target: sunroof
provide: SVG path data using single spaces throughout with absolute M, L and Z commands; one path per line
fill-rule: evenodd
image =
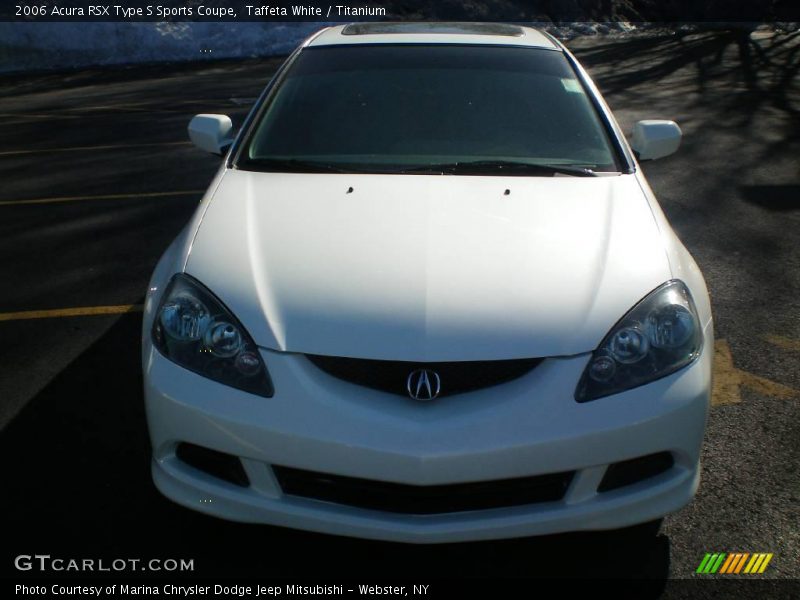
M 370 22 L 366 23 L 353 23 L 343 27 L 342 35 L 398 34 L 451 34 L 508 36 L 517 37 L 523 35 L 523 31 L 519 26 L 497 23 L 472 23 L 468 22 L 460 23 L 434 22 Z

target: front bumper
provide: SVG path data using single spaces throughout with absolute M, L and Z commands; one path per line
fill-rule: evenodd
M 573 401 L 572 393 L 589 356 L 548 359 L 522 378 L 494 387 L 423 403 L 347 383 L 322 372 L 301 355 L 262 351 L 276 390 L 274 398 L 257 397 L 205 379 L 170 362 L 145 343 L 145 395 L 153 452 L 152 472 L 156 486 L 167 497 L 190 508 L 231 520 L 284 526 L 342 535 L 407 542 L 430 543 L 515 537 L 571 531 L 617 528 L 656 519 L 689 503 L 699 482 L 699 458 L 711 390 L 713 339 L 709 325 L 702 355 L 695 363 L 673 375 L 627 392 L 583 404 Z M 419 515 L 373 510 L 284 494 L 270 466 L 274 465 L 363 479 L 426 486 L 509 479 L 567 471 L 575 473 L 564 496 L 558 501 L 472 511 Z M 233 485 L 186 464 L 175 455 L 181 441 L 239 457 L 250 482 L 248 488 Z M 597 492 L 609 464 L 662 452 L 671 452 L 675 465 L 661 474 L 612 491 Z

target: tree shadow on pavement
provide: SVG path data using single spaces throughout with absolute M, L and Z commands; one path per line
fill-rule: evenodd
M 581 533 L 502 541 L 422 546 L 351 539 L 267 526 L 236 524 L 209 517 L 178 506 L 162 497 L 151 483 L 140 365 L 140 315 L 131 314 L 121 317 L 105 334 L 46 386 L 0 434 L 1 472 L 5 492 L 1 504 L 7 570 L 16 555 L 38 553 L 70 558 L 177 558 L 194 559 L 195 570 L 188 576 L 357 577 L 367 574 L 398 577 L 493 577 L 648 578 L 655 598 L 662 589 L 670 570 L 670 539 L 637 528 L 587 534 Z
M 774 211 L 787 211 L 800 209 L 800 185 L 751 185 L 742 187 L 741 191 L 747 201 Z
M 640 93 L 642 99 L 651 102 L 660 93 L 670 100 L 692 97 L 715 117 L 705 122 L 707 127 L 738 130 L 752 126 L 762 112 L 772 110 L 789 117 L 781 140 L 766 146 L 765 157 L 785 149 L 789 143 L 800 138 L 800 32 L 757 35 L 743 24 L 738 28 L 727 30 L 670 33 L 645 37 L 617 39 L 576 50 L 577 56 L 592 74 L 605 96 L 623 95 L 629 98 Z

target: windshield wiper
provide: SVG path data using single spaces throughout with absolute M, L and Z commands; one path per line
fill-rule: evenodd
M 557 174 L 585 177 L 598 176 L 591 168 L 565 165 L 529 163 L 513 161 L 491 160 L 479 160 L 477 161 L 462 161 L 450 163 L 424 165 L 403 169 L 397 172 L 406 173 L 473 174 L 475 175 L 486 174 L 551 176 Z
M 258 158 L 256 159 L 246 159 L 246 166 L 270 172 L 320 173 L 352 173 L 354 170 L 327 163 L 297 159 Z
M 551 176 L 557 174 L 586 177 L 597 175 L 591 168 L 568 165 L 530 163 L 514 161 L 492 160 L 463 161 L 448 163 L 422 165 L 394 170 L 390 168 L 377 170 L 372 170 L 303 159 L 264 158 L 246 159 L 244 166 L 270 172 L 318 173 L 360 173 L 441 174 L 459 174 L 476 175 L 493 174 L 515 176 L 531 175 L 536 176 Z

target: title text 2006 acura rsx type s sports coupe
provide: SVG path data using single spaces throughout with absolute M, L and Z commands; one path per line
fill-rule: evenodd
M 708 294 L 700 271 L 667 222 L 636 161 L 668 155 L 678 147 L 681 131 L 670 121 L 639 121 L 633 130 L 632 151 L 590 79 L 567 50 L 545 33 L 513 24 L 375 23 L 330 27 L 313 36 L 285 61 L 234 138 L 228 117 L 198 114 L 188 127 L 195 145 L 226 157 L 194 217 L 157 264 L 146 301 L 143 335 L 145 398 L 153 451 L 152 474 L 159 491 L 180 504 L 228 519 L 406 542 L 443 542 L 614 528 L 656 520 L 690 501 L 698 485 L 699 459 L 710 395 L 713 336 Z

